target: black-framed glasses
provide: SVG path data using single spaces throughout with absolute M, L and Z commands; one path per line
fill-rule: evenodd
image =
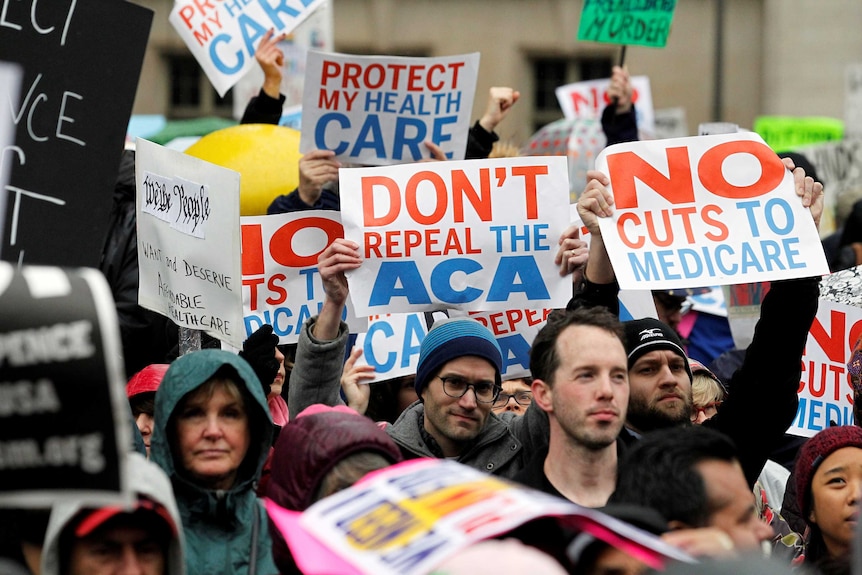
M 472 388 L 478 403 L 493 403 L 502 389 L 494 383 L 489 381 L 482 381 L 473 383 L 460 377 L 454 376 L 449 376 L 445 377 L 437 376 L 443 382 L 443 390 L 446 395 L 453 398 L 460 398 L 465 395 L 468 389 Z
M 508 403 L 510 398 L 514 399 L 517 404 L 527 407 L 531 405 L 532 401 L 532 391 L 521 390 L 513 394 L 503 393 L 499 393 L 493 404 L 493 407 L 505 407 Z

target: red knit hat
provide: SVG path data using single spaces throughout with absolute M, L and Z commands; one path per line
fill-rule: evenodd
M 802 447 L 798 456 L 794 472 L 797 490 L 797 501 L 803 517 L 807 520 L 810 513 L 811 498 L 810 487 L 816 470 L 829 455 L 838 450 L 845 447 L 856 447 L 862 449 L 862 428 L 854 425 L 828 427 L 821 431 L 807 441 Z
M 127 398 L 131 398 L 141 393 L 150 392 L 155 392 L 158 388 L 170 364 L 150 364 L 132 376 L 127 383 Z

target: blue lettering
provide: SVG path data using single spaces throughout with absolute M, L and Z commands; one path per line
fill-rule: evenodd
M 793 229 L 795 221 L 790 204 L 781 198 L 774 198 L 766 202 L 764 210 L 767 223 L 772 232 L 778 235 L 785 235 Z M 773 207 L 777 207 L 782 210 L 784 214 L 785 226 L 781 227 L 777 224 L 773 215 L 774 213 Z
M 423 121 L 412 118 L 406 118 L 398 117 L 396 121 L 393 148 L 393 160 L 402 160 L 403 156 L 403 148 L 408 147 L 411 154 L 411 158 L 415 161 L 422 159 L 422 153 L 419 145 L 426 139 L 427 131 L 426 125 Z M 413 137 L 407 137 L 408 128 L 412 128 Z
M 379 321 L 370 324 L 364 341 L 363 352 L 367 362 L 380 372 L 387 372 L 391 370 L 395 364 L 396 358 L 395 352 L 390 352 L 385 362 L 378 361 L 374 352 L 374 346 L 373 339 L 377 332 L 381 332 L 385 338 L 393 337 L 394 333 L 392 326 L 388 322 Z
M 218 53 L 218 48 L 219 44 L 224 43 L 229 44 L 231 40 L 230 36 L 226 34 L 219 34 L 212 39 L 209 51 L 211 60 L 218 71 L 227 75 L 236 73 L 241 69 L 244 63 L 244 54 L 239 50 L 235 54 L 237 61 L 234 66 L 228 66 L 221 58 Z
M 448 116 L 444 117 L 435 118 L 433 122 L 431 141 L 441 146 L 444 142 L 452 141 L 452 137 L 451 133 L 444 133 L 443 128 L 451 124 L 455 124 L 457 121 L 457 116 Z M 444 153 L 449 160 L 454 156 L 452 151 Z
M 715 251 L 717 268 L 725 275 L 735 275 L 738 266 L 735 263 L 731 266 L 726 266 L 724 261 L 722 258 L 722 254 L 726 253 L 732 256 L 734 252 L 730 247 L 724 244 L 717 247 Z
M 773 271 L 773 262 L 778 270 L 784 270 L 785 267 L 780 258 L 780 246 L 775 240 L 763 240 L 761 243 L 761 249 L 764 259 L 764 263 L 768 271 Z
M 370 297 L 369 306 L 389 306 L 393 297 L 405 297 L 410 304 L 427 304 L 431 302 L 415 262 L 409 261 L 383 261 L 380 266 Z M 401 288 L 397 287 L 400 282 Z
M 350 154 L 353 157 L 358 157 L 363 149 L 369 148 L 374 151 L 377 158 L 385 158 L 386 154 L 379 120 L 377 115 L 373 114 L 367 116 L 357 137 L 353 148 Z M 370 133 L 372 139 L 368 139 Z
M 451 276 L 456 272 L 463 272 L 466 276 L 483 269 L 477 261 L 466 258 L 454 258 L 441 261 L 432 271 L 430 283 L 431 289 L 437 299 L 447 303 L 467 303 L 475 300 L 482 295 L 482 290 L 469 286 L 459 291 L 454 289 L 451 284 Z
M 759 272 L 763 272 L 763 269 L 754 252 L 752 246 L 748 243 L 742 243 L 742 255 L 741 274 L 749 273 L 749 267 L 754 267 Z
M 314 131 L 315 143 L 315 147 L 322 150 L 330 150 L 334 151 L 336 155 L 343 155 L 347 150 L 349 145 L 348 142 L 342 141 L 335 147 L 331 147 L 327 146 L 325 137 L 327 126 L 330 122 L 337 122 L 342 129 L 350 129 L 350 122 L 347 116 L 343 114 L 334 112 L 330 112 L 322 115 L 318 121 Z
M 802 269 L 806 267 L 804 262 L 797 261 L 796 258 L 799 254 L 798 250 L 791 247 L 791 245 L 795 245 L 799 243 L 799 238 L 783 238 L 782 243 L 787 256 L 788 264 L 791 269 Z
M 684 248 L 679 250 L 680 263 L 683 270 L 683 273 L 686 278 L 693 278 L 702 275 L 703 265 L 696 251 L 688 248 Z M 693 262 L 690 268 L 688 262 L 691 260 Z
M 255 52 L 254 43 L 266 33 L 267 29 L 248 16 L 246 13 L 242 13 L 237 20 L 243 37 L 247 53 L 252 57 Z
M 657 254 L 664 278 L 671 280 L 681 279 L 681 276 L 677 273 L 673 273 L 672 270 L 675 266 L 674 262 L 669 260 L 673 255 L 673 250 L 659 250 Z
M 522 256 L 505 256 L 501 258 L 488 292 L 487 301 L 507 301 L 512 292 L 523 292 L 528 300 L 548 300 L 550 296 L 535 260 L 534 256 L 526 255 Z M 520 283 L 515 283 L 516 278 L 520 279 Z
M 501 349 L 503 360 L 503 373 L 507 372 L 510 366 L 518 365 L 525 369 L 529 369 L 529 360 L 530 346 L 522 334 L 514 334 L 496 338 L 497 342 Z
M 816 420 L 822 417 L 820 410 L 823 406 L 823 402 L 818 400 L 811 400 L 810 403 L 809 414 L 808 429 L 819 431 L 823 429 L 822 425 L 816 422 Z
M 636 280 L 640 280 L 649 281 L 654 279 L 658 279 L 658 269 L 652 252 L 643 252 L 643 264 L 642 266 L 637 253 L 628 252 L 629 261 Z
M 417 314 L 411 314 L 406 317 L 405 334 L 402 350 L 401 368 L 409 367 L 412 356 L 418 356 L 420 351 L 421 343 L 425 336 L 425 331 L 423 327 L 424 316 Z

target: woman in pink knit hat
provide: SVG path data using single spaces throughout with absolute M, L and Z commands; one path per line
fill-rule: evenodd
M 155 394 L 170 364 L 150 364 L 132 376 L 127 383 L 126 389 L 128 398 L 136 424 L 141 434 L 148 456 L 150 449 L 150 439 L 153 429 L 154 402 Z

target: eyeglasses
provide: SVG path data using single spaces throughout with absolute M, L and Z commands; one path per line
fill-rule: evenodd
M 485 381 L 471 383 L 461 377 L 453 376 L 442 377 L 436 376 L 443 382 L 443 390 L 446 395 L 453 398 L 460 398 L 465 395 L 468 389 L 472 388 L 478 403 L 493 403 L 502 389 L 493 382 Z
M 691 417 L 693 421 L 696 420 L 700 412 L 703 412 L 706 418 L 710 418 L 717 414 L 718 409 L 722 405 L 723 401 L 716 401 L 714 402 L 708 403 L 701 407 L 695 406 L 694 405 L 692 415 Z
M 504 407 L 508 404 L 510 398 L 514 399 L 517 404 L 523 406 L 530 406 L 532 402 L 532 391 L 519 391 L 513 394 L 503 393 L 499 393 L 493 404 L 494 408 Z

